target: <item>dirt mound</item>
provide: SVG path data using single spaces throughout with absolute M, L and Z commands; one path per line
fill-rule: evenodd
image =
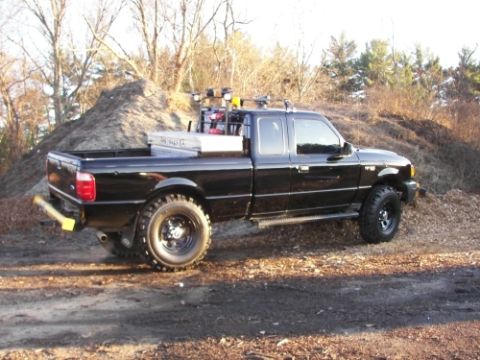
M 95 105 L 83 115 L 80 119 L 63 124 L 50 134 L 0 179 L 0 197 L 8 197 L 45 190 L 44 174 L 45 170 L 45 158 L 49 150 L 78 150 L 124 148 L 144 147 L 146 143 L 146 133 L 151 131 L 165 129 L 173 130 L 185 129 L 192 116 L 190 112 L 169 112 L 168 107 L 168 101 L 167 94 L 149 81 L 139 80 L 118 87 L 102 93 Z

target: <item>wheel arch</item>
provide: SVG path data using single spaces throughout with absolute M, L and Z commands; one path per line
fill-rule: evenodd
M 149 194 L 145 202 L 144 207 L 152 201 L 157 198 L 164 195 L 173 194 L 183 195 L 192 198 L 198 202 L 202 207 L 207 214 L 211 216 L 211 209 L 207 200 L 206 199 L 205 193 L 201 187 L 191 180 L 183 178 L 170 178 L 160 182 L 156 185 L 154 190 Z
M 377 181 L 372 185 L 372 190 L 376 186 L 386 185 L 394 188 L 397 192 L 401 193 L 401 201 L 405 200 L 404 195 L 405 190 L 403 185 L 403 181 L 399 173 L 398 169 L 392 168 L 387 168 L 379 172 Z

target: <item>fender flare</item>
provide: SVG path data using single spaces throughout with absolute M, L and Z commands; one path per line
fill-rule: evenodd
M 170 178 L 163 180 L 160 181 L 155 185 L 154 192 L 158 192 L 159 190 L 163 190 L 171 187 L 175 187 L 179 186 L 184 187 L 189 187 L 195 189 L 197 192 L 204 193 L 202 189 L 194 182 L 191 180 L 185 178 L 181 178 L 173 177 L 174 178 Z
M 174 192 L 181 193 L 192 196 L 198 199 L 206 209 L 208 211 L 210 211 L 210 208 L 206 199 L 205 191 L 194 182 L 191 180 L 184 178 L 175 177 L 162 180 L 157 183 L 152 191 L 148 196 L 146 200 L 146 204 L 147 203 L 162 193 L 176 193 Z
M 397 175 L 399 174 L 399 170 L 395 168 L 389 167 L 383 169 L 376 175 L 380 178 L 391 175 Z

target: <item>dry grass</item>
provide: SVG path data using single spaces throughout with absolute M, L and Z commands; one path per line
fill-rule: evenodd
M 382 117 L 388 117 L 399 118 L 405 120 L 430 120 L 446 128 L 450 129 L 455 137 L 460 141 L 466 142 L 480 149 L 480 143 L 478 139 L 480 136 L 480 106 L 475 103 L 456 102 L 448 106 L 433 106 L 436 98 L 423 96 L 413 88 L 405 89 L 380 86 L 369 89 L 368 94 L 367 106 L 371 119 L 376 120 Z
M 461 139 L 468 142 L 478 149 L 480 149 L 480 106 L 475 103 L 466 103 L 458 102 L 450 107 L 450 116 L 452 123 L 452 131 Z
M 186 94 L 182 93 L 169 93 L 167 99 L 167 109 L 170 111 L 175 112 L 179 111 L 186 112 L 191 112 L 192 110 L 192 106 L 190 97 Z
M 380 86 L 369 89 L 368 94 L 368 107 L 372 117 L 389 117 L 391 116 L 404 119 L 411 119 L 422 120 L 427 119 L 432 120 L 441 125 L 448 127 L 452 125 L 451 116 L 447 108 L 433 107 L 431 105 L 435 99 L 428 97 L 423 97 L 413 89 L 392 88 L 383 86 Z
M 14 230 L 22 230 L 27 229 L 37 224 L 44 216 L 35 207 L 32 202 L 32 197 L 15 197 L 13 198 L 0 199 L 0 212 L 2 216 L 0 219 L 0 235 Z

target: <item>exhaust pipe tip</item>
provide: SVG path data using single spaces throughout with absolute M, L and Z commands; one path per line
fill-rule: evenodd
M 105 243 L 108 239 L 108 235 L 102 232 L 97 232 L 96 234 L 97 238 L 101 243 Z
M 418 191 L 419 196 L 422 197 L 426 197 L 428 193 L 427 194 L 427 189 L 425 188 L 419 188 Z

